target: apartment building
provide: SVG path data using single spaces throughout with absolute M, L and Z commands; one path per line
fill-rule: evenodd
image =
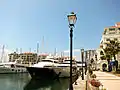
M 37 61 L 37 53 L 25 52 L 26 53 L 20 53 L 19 56 L 19 58 L 20 56 L 22 60 L 23 58 L 23 62 L 21 63 L 26 64 L 30 64 L 28 63 L 35 64 Z
M 30 61 L 32 64 L 33 64 L 37 62 L 37 53 L 34 53 L 28 52 L 17 54 L 19 53 L 13 52 L 15 53 L 12 53 L 8 55 L 9 57 L 9 61 L 12 62 L 19 58 L 22 59 L 22 63 L 25 64 L 29 64 Z
M 96 68 L 97 57 L 96 54 L 96 50 L 86 50 L 84 54 L 84 59 L 85 57 L 84 61 L 85 61 L 87 65 L 91 64 L 91 60 L 93 60 L 92 67 L 95 68 Z
M 14 60 L 19 58 L 19 54 L 15 52 L 8 54 L 9 58 L 9 62 L 13 62 Z
M 41 61 L 41 59 L 45 59 L 48 55 L 49 54 L 41 54 L 39 55 L 38 56 L 38 61 L 37 62 Z
M 104 43 L 110 40 L 116 40 L 120 41 L 120 22 L 119 22 L 114 25 L 116 26 L 112 26 L 104 28 L 104 30 L 100 44 L 101 47 L 105 48 L 106 47 Z
M 98 49 L 97 50 L 97 54 L 99 61 L 101 56 L 100 53 L 103 49 L 104 47 L 105 49 L 106 45 L 105 43 L 111 40 L 118 40 L 120 43 L 120 22 L 117 22 L 114 26 L 110 26 L 105 28 L 104 29 L 100 43 L 100 45 Z M 118 61 L 120 65 L 120 52 L 117 56 L 116 54 L 116 58 Z
M 28 63 L 34 64 L 38 62 L 42 59 L 44 59 L 49 55 L 47 54 L 43 54 L 37 55 L 37 53 L 28 52 L 20 53 L 19 54 L 15 52 L 13 53 L 12 53 L 8 55 L 9 57 L 9 61 L 11 62 L 15 61 L 15 60 L 20 58 L 21 60 L 22 58 L 22 64 L 30 64 Z

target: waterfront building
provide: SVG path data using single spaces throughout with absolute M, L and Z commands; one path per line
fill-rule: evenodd
M 96 65 L 97 59 L 96 54 L 96 50 L 92 49 L 94 50 L 90 49 L 92 50 L 85 50 L 84 53 L 84 60 L 89 67 L 89 64 L 93 65 L 92 66 L 92 68 L 96 69 Z M 92 59 L 93 61 L 91 64 Z
M 13 62 L 14 60 L 19 58 L 19 54 L 15 52 L 8 54 L 9 58 L 9 62 Z
M 9 56 L 9 61 L 12 62 L 19 58 L 22 59 L 22 64 L 27 64 L 31 63 L 32 64 L 36 63 L 37 59 L 37 53 L 26 52 L 24 53 L 19 53 L 13 52 L 15 53 L 11 53 L 7 56 Z
M 37 62 L 41 61 L 41 59 L 45 59 L 48 55 L 49 54 L 40 54 L 39 56 L 38 54 L 38 58 Z
M 104 32 L 103 32 L 101 41 L 100 42 L 100 46 L 101 48 L 105 48 L 106 46 L 106 44 L 105 43 L 111 40 L 116 40 L 120 41 L 120 22 L 119 22 L 114 25 L 116 26 L 112 26 L 104 28 Z
M 27 52 L 23 53 L 20 53 L 19 56 L 19 58 L 20 56 L 22 60 L 23 58 L 23 62 L 21 63 L 26 64 L 32 63 L 30 64 L 35 64 L 37 60 L 37 53 Z
M 118 40 L 120 43 L 120 22 L 117 22 L 114 26 L 110 26 L 105 28 L 104 29 L 100 43 L 99 48 L 98 46 L 97 52 L 98 60 L 101 60 L 100 57 L 101 57 L 100 52 L 104 50 L 102 49 L 106 47 L 106 44 L 105 43 L 111 40 Z M 120 63 L 120 53 L 116 55 L 116 60 L 117 58 L 119 65 Z M 102 62 L 103 62 L 107 64 L 107 62 L 103 60 Z M 99 62 L 100 62 L 101 61 L 99 61 Z

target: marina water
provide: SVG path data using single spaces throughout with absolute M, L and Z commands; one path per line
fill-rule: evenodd
M 0 90 L 68 90 L 69 84 L 69 80 L 67 77 L 65 80 L 65 78 L 53 80 L 44 80 L 46 79 L 42 80 L 32 80 L 30 76 L 28 75 L 30 74 L 25 73 L 27 74 L 0 74 Z

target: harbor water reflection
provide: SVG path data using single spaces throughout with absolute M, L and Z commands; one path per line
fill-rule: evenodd
M 67 90 L 69 86 L 69 79 L 60 79 L 58 80 L 31 80 L 24 88 L 24 90 Z
M 27 83 L 29 82 L 30 78 L 28 74 L 0 74 L 0 90 L 23 90 L 23 86 Z
M 0 74 L 0 90 L 67 90 L 69 87 L 69 80 L 68 78 L 64 78 L 53 80 L 47 80 L 43 79 L 39 80 L 30 79 L 32 78 L 28 75 L 30 74 Z M 73 78 L 73 83 L 76 79 L 77 78 Z

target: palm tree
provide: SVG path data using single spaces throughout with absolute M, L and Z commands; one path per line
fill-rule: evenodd
M 99 58 L 102 60 L 106 60 L 106 59 L 105 55 L 104 55 Z
M 117 71 L 118 65 L 118 61 L 116 60 L 116 56 L 120 51 L 120 42 L 119 44 L 118 40 L 111 40 L 108 42 L 104 44 L 106 44 L 106 48 L 103 49 L 105 54 L 106 55 L 108 60 L 109 60 L 113 57 L 114 57 L 116 69 Z
M 111 51 L 106 47 L 107 48 L 103 49 L 105 54 L 105 59 L 108 61 L 108 65 L 109 63 L 112 58 Z

